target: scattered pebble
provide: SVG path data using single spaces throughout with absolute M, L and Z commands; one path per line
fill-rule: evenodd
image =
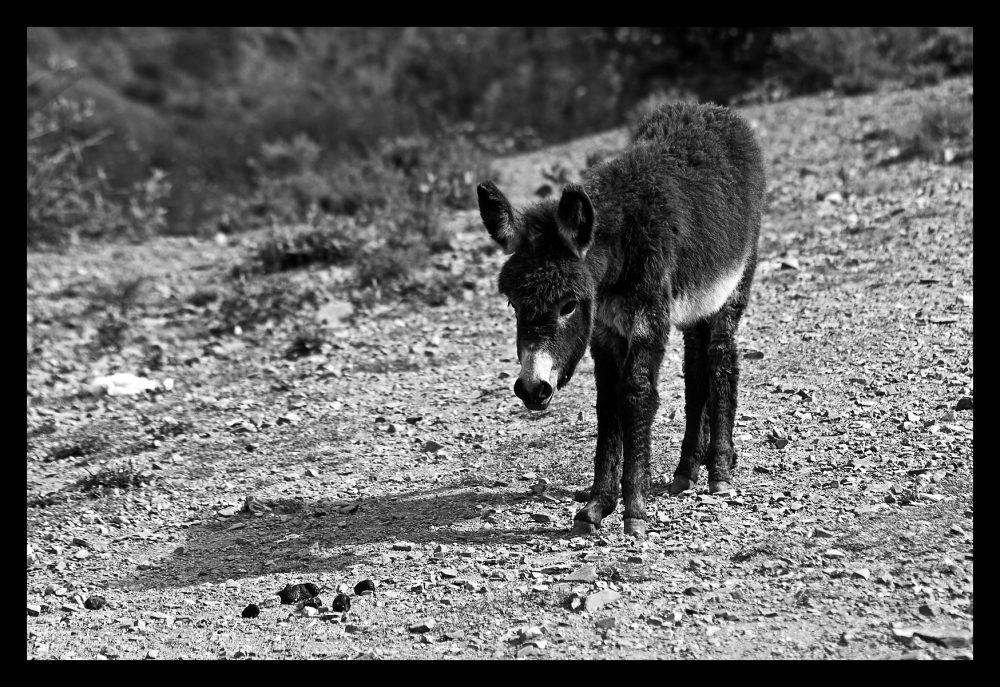
M 606 617 L 595 621 L 595 626 L 602 629 L 611 629 L 616 627 L 617 623 L 616 617 Z
M 428 618 L 417 622 L 409 626 L 408 629 L 410 632 L 421 633 L 425 633 L 433 630 L 436 624 L 435 620 L 432 618 Z
M 256 604 L 251 603 L 242 611 L 241 616 L 244 618 L 255 618 L 259 616 L 260 612 L 260 607 Z

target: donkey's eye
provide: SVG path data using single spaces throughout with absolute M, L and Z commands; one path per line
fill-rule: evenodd
M 573 313 L 577 309 L 578 301 L 572 300 L 565 303 L 560 310 L 560 316 L 567 316 Z

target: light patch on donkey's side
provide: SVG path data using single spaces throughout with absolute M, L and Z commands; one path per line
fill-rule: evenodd
M 670 304 L 670 322 L 675 327 L 683 327 L 704 319 L 718 312 L 733 293 L 741 279 L 745 268 L 745 264 L 741 264 L 732 271 L 725 273 L 723 277 L 692 293 L 684 293 L 679 297 L 673 298 Z
M 524 382 L 534 382 L 538 380 L 543 380 L 549 383 L 554 390 L 557 386 L 558 370 L 554 368 L 554 360 L 548 352 L 542 349 L 527 349 L 522 356 L 522 366 L 519 378 Z

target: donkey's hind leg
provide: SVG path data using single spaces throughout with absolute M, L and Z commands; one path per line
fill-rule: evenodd
M 732 482 L 731 470 L 735 465 L 736 456 L 733 443 L 733 431 L 738 401 L 739 361 L 736 333 L 740 319 L 747 305 L 750 281 L 754 272 L 749 268 L 732 299 L 711 319 L 711 330 L 707 350 L 707 372 L 709 380 L 708 410 L 711 434 L 707 458 L 709 473 L 709 492 L 714 493 L 729 491 Z
M 682 443 L 680 460 L 670 487 L 670 494 L 677 494 L 693 487 L 697 481 L 701 466 L 706 460 L 710 434 L 710 427 L 708 411 L 709 386 L 708 369 L 708 344 L 710 336 L 710 328 L 708 322 L 700 322 L 684 331 L 684 367 L 686 427 Z

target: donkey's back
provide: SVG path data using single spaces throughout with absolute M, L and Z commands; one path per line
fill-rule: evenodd
M 659 278 L 669 307 L 671 324 L 682 328 L 718 311 L 756 261 L 756 251 L 765 194 L 764 157 L 751 126 L 737 113 L 721 106 L 677 103 L 654 110 L 643 118 L 629 146 L 621 155 L 593 169 L 585 184 L 604 215 L 618 215 L 618 221 L 601 223 L 608 243 L 626 247 L 620 255 L 630 282 L 639 274 L 646 278 Z M 617 289 L 608 283 L 606 292 L 612 296 Z

